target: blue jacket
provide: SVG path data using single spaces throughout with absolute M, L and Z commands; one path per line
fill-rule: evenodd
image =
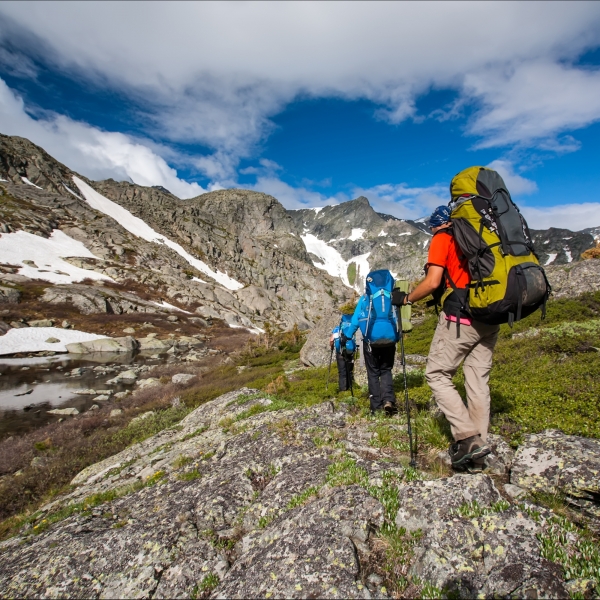
M 344 325 L 343 330 L 344 335 L 349 338 L 353 336 L 359 328 L 359 315 L 364 309 L 368 309 L 369 304 L 369 300 L 366 294 L 365 294 L 360 297 L 350 323 Z

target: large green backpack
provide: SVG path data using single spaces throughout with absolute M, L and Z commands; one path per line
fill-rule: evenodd
M 512 200 L 503 180 L 496 171 L 482 167 L 470 167 L 456 175 L 451 182 L 450 189 L 452 200 L 450 204 L 454 238 L 468 260 L 471 279 L 468 289 L 468 310 L 475 320 L 490 324 L 512 323 L 530 314 L 541 307 L 545 317 L 545 305 L 551 290 L 544 271 L 536 256 L 528 226 L 517 207 Z

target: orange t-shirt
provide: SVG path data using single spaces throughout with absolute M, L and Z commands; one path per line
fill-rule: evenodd
M 467 260 L 462 253 L 455 240 L 453 235 L 441 232 L 434 235 L 430 245 L 428 256 L 428 265 L 434 265 L 446 268 L 450 277 L 457 288 L 466 288 L 470 281 L 470 277 Z M 446 287 L 450 287 L 448 281 L 446 281 Z

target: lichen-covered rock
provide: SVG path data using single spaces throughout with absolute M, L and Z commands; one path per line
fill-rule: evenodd
M 461 475 L 440 480 L 406 481 L 406 470 L 382 448 L 371 447 L 371 425 L 350 415 L 346 405 L 328 402 L 305 408 L 274 410 L 277 405 L 260 391 L 243 388 L 200 406 L 178 424 L 81 471 L 72 481 L 70 491 L 44 506 L 18 536 L 0 544 L 0 596 L 126 598 L 211 596 L 216 597 L 387 597 L 382 575 L 389 567 L 376 561 L 387 560 L 381 526 L 409 529 L 414 548 L 407 556 L 405 573 L 462 597 L 507 595 L 563 598 L 566 592 L 560 569 L 540 558 L 539 534 L 544 532 L 545 518 L 534 520 L 516 506 L 503 502 L 491 478 L 484 475 Z M 158 415 L 148 411 L 136 419 L 153 419 Z M 404 425 L 398 422 L 397 432 L 404 436 Z
M 308 505 L 294 510 L 274 522 L 265 530 L 243 538 L 241 542 L 242 553 L 217 590 L 215 597 L 220 598 L 270 597 L 281 598 L 370 598 L 371 594 L 360 579 L 361 566 L 358 558 L 357 545 L 364 546 L 373 530 L 381 526 L 383 522 L 383 509 L 380 503 L 357 485 L 342 489 L 330 490 L 327 496 Z
M 400 507 L 396 519 L 397 525 L 421 534 L 415 549 L 415 558 L 412 569 L 413 574 L 449 594 L 455 594 L 459 597 L 564 597 L 566 593 L 560 568 L 540 558 L 540 549 L 536 534 L 541 532 L 542 526 L 515 507 L 500 503 L 501 497 L 491 478 L 486 475 L 459 475 L 448 479 L 412 483 L 400 488 Z
M 518 448 L 511 468 L 511 483 L 532 491 L 540 491 L 550 493 L 560 492 L 566 495 L 568 501 L 577 506 L 592 517 L 600 518 L 600 441 L 571 435 L 567 435 L 557 430 L 547 430 L 537 434 L 528 435 L 523 445 Z

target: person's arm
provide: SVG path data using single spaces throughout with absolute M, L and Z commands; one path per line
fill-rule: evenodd
M 443 277 L 444 272 L 444 268 L 440 266 L 431 264 L 428 269 L 425 279 L 411 292 L 406 297 L 406 301 L 411 302 L 416 302 L 426 297 L 439 287 Z
M 365 296 L 361 296 L 358 302 L 354 313 L 350 323 L 345 325 L 342 330 L 344 336 L 351 339 L 359 328 L 359 316 L 363 308 L 365 300 Z

